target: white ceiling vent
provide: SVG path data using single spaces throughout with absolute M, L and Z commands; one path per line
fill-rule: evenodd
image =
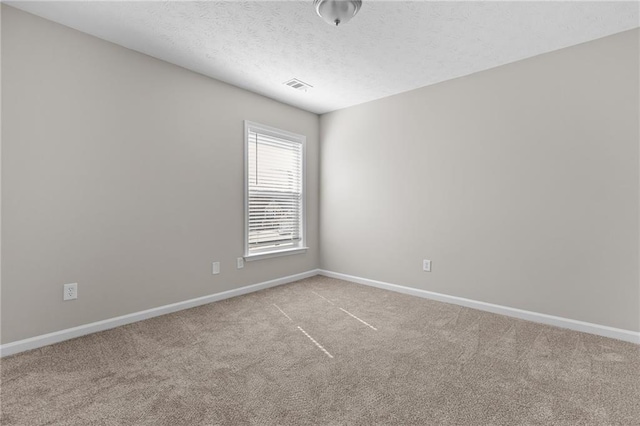
M 312 88 L 313 86 L 298 79 L 294 78 L 283 83 L 288 86 L 297 90 L 306 92 L 307 90 Z

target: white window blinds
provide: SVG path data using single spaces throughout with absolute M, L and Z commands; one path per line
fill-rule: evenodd
M 247 185 L 247 214 L 247 233 L 246 250 L 248 255 L 299 247 L 303 237 L 303 158 L 304 138 L 284 132 L 280 134 L 276 130 L 249 123 L 246 127 Z

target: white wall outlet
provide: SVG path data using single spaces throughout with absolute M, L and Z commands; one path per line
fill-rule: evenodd
M 77 299 L 78 295 L 78 287 L 77 289 L 78 284 L 76 283 L 70 283 L 68 284 L 64 284 L 63 289 L 63 299 L 64 301 Z
M 215 275 L 220 273 L 220 262 L 213 262 L 212 265 L 212 274 Z
M 242 269 L 244 266 L 244 258 L 242 257 L 238 257 L 237 260 L 237 269 Z
M 427 272 L 431 272 L 431 260 L 424 259 L 423 262 L 423 271 Z

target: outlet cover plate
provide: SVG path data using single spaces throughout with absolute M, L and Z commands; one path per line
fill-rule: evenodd
M 212 265 L 212 274 L 215 275 L 220 273 L 220 262 L 213 262 Z
M 70 283 L 68 284 L 64 284 L 63 289 L 63 299 L 64 301 L 77 299 L 78 297 L 78 284 L 76 283 Z
M 431 260 L 424 259 L 423 262 L 423 271 L 427 272 L 431 272 Z

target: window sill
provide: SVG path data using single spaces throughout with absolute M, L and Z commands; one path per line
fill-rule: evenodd
M 276 257 L 291 255 L 305 253 L 309 247 L 298 247 L 296 248 L 282 250 L 272 251 L 261 253 L 246 255 L 244 257 L 245 261 L 252 261 L 259 260 Z

